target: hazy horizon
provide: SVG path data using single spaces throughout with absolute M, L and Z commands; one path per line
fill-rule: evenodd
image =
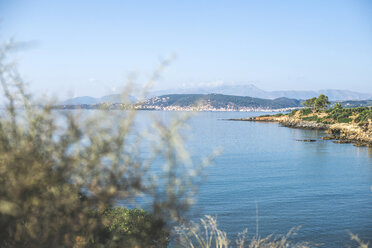
M 189 1 L 185 2 L 159 1 L 111 1 L 107 2 L 93 1 L 66 1 L 60 2 L 39 0 L 35 1 L 15 0 L 0 2 L 0 38 L 2 42 L 13 37 L 16 41 L 28 43 L 30 48 L 21 50 L 13 56 L 19 61 L 20 71 L 34 92 L 54 94 L 60 98 L 87 95 L 96 97 L 119 92 L 132 72 L 137 73 L 137 84 L 144 84 L 154 71 L 158 63 L 171 54 L 175 54 L 177 58 L 170 63 L 155 86 L 153 90 L 188 87 L 222 81 L 232 84 L 247 83 L 266 91 L 298 90 L 342 89 L 365 93 L 372 93 L 372 20 L 372 2 L 366 0 L 346 1 L 229 1 Z

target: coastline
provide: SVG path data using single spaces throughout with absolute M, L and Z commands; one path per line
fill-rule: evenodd
M 294 117 L 284 115 L 279 117 L 273 116 L 263 116 L 243 118 L 233 119 L 226 119 L 232 121 L 243 121 L 266 122 L 274 122 L 278 123 L 283 126 L 291 128 L 295 128 L 317 130 L 324 130 L 329 135 L 321 138 L 324 140 L 334 140 L 334 143 L 352 143 L 356 146 L 363 146 L 372 147 L 372 123 L 370 120 L 367 124 L 360 125 L 353 123 L 343 123 L 329 124 L 319 123 L 315 121 L 307 121 Z
M 87 110 L 129 110 L 133 109 L 141 111 L 141 110 L 160 111 L 168 111 L 191 112 L 287 112 L 300 108 L 298 107 L 276 108 L 251 107 L 223 107 L 217 108 L 209 105 L 197 106 L 169 106 L 163 107 L 165 106 L 145 105 L 132 105 L 116 104 L 112 104 L 107 106 L 103 106 L 98 104 L 94 105 L 82 104 L 77 105 L 55 105 L 52 107 L 53 109 L 68 110 L 78 110 L 82 109 Z

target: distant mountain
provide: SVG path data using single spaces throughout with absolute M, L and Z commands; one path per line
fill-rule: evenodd
M 198 87 L 192 88 L 174 89 L 155 91 L 151 93 L 152 96 L 156 96 L 168 94 L 209 94 L 213 93 L 220 94 L 232 95 L 241 96 L 247 96 L 259 98 L 272 99 L 282 97 L 298 99 L 306 99 L 319 96 L 320 94 L 324 94 L 328 96 L 330 100 L 361 100 L 372 99 L 372 94 L 355 92 L 347 90 L 327 89 L 316 91 L 297 91 L 293 90 L 285 91 L 265 91 L 260 89 L 253 84 L 239 85 L 230 85 L 227 84 L 218 86 L 210 87 Z
M 165 95 L 170 94 L 213 94 L 211 93 L 218 94 L 232 95 L 241 96 L 248 96 L 260 98 L 267 98 L 267 92 L 258 88 L 252 84 L 245 85 L 223 85 L 211 87 L 206 87 L 184 88 L 173 89 L 154 91 L 149 94 L 155 96 Z
M 88 96 L 78 97 L 68 99 L 60 103 L 62 105 L 80 105 L 85 104 L 89 105 L 101 103 L 121 103 L 123 102 L 122 95 L 120 94 L 113 94 L 111 95 L 107 95 L 100 98 L 96 98 Z M 129 96 L 129 101 L 134 104 L 137 100 L 137 99 L 131 96 Z
M 61 104 L 66 105 L 72 105 L 89 104 L 94 104 L 98 103 L 98 99 L 93 97 L 87 96 L 83 96 L 81 97 L 77 97 L 66 100 L 61 103 Z
M 310 98 L 319 96 L 320 94 L 324 94 L 328 96 L 330 101 L 342 101 L 351 100 L 355 101 L 362 100 L 372 100 L 372 94 L 366 93 L 361 93 L 347 90 L 327 89 L 316 91 L 297 91 L 293 90 L 287 91 L 265 91 L 252 84 L 231 85 L 226 84 L 212 87 L 202 87 L 188 88 L 154 91 L 149 94 L 150 97 L 177 94 L 206 94 L 204 95 L 212 94 L 216 94 L 238 96 L 247 96 L 255 98 L 270 99 L 284 98 L 304 100 Z M 113 95 L 108 95 L 98 98 L 87 96 L 73 98 L 66 100 L 61 103 L 63 105 L 75 105 L 86 104 L 91 105 L 105 102 L 110 103 L 122 103 L 121 94 L 111 94 Z M 137 101 L 134 97 L 129 97 L 129 102 L 134 103 Z
M 199 106 L 208 106 L 211 108 L 219 109 L 224 108 L 237 110 L 245 108 L 264 109 L 271 109 L 292 108 L 301 106 L 301 102 L 300 100 L 284 98 L 270 99 L 265 99 L 242 96 L 225 95 L 219 94 L 172 94 L 168 95 L 165 95 L 154 97 L 145 101 L 142 105 L 146 107 L 159 107 L 163 108 L 170 107 L 176 107 L 185 108 Z

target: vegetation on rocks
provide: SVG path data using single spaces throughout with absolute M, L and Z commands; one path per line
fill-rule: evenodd
M 315 121 L 319 123 L 329 124 L 340 123 L 361 123 L 359 124 L 368 123 L 372 118 L 372 107 L 343 108 L 341 103 L 337 103 L 331 108 L 325 109 L 328 104 L 328 97 L 324 95 L 321 95 L 317 98 L 313 98 L 305 100 L 303 103 L 304 106 L 309 107 L 299 110 L 294 110 L 287 115 L 292 117 L 296 116 L 301 119 L 307 121 Z
M 299 127 L 317 129 L 325 129 L 329 133 L 329 137 L 324 137 L 324 139 L 338 139 L 337 143 L 353 143 L 357 146 L 372 146 L 372 107 L 343 108 L 339 102 L 332 107 L 326 110 L 321 110 L 314 108 L 307 108 L 299 110 L 294 110 L 291 112 L 276 120 L 286 126 L 295 127 Z M 274 115 L 273 118 L 277 118 Z
M 237 120 L 255 121 L 278 122 L 284 126 L 296 128 L 312 129 L 325 130 L 329 133 L 329 137 L 324 137 L 324 139 L 338 139 L 337 143 L 353 143 L 357 146 L 372 146 L 372 107 L 343 108 L 341 104 L 337 102 L 332 108 L 324 109 L 329 103 L 326 96 L 321 95 L 317 98 L 307 99 L 304 103 L 305 106 L 310 106 L 310 108 L 296 109 L 286 114 L 265 115 L 256 117 L 242 118 Z
M 312 121 L 316 121 L 322 123 L 328 124 L 339 123 L 361 123 L 359 124 L 368 123 L 368 120 L 372 120 L 372 107 L 345 108 L 343 108 L 339 105 L 338 105 L 325 111 L 314 110 L 308 108 L 299 110 L 299 117 L 303 120 Z M 296 110 L 292 116 L 296 114 Z

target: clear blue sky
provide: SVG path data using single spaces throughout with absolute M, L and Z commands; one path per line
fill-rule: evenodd
M 231 83 L 253 83 L 258 87 L 266 90 L 339 88 L 372 93 L 372 0 L 357 0 L 249 1 L 195 1 L 191 0 L 177 1 L 93 1 L 56 1 L 0 0 L 0 40 L 13 37 L 18 41 L 25 41 L 35 44 L 28 49 L 17 53 L 22 74 L 31 83 L 33 90 L 52 93 L 64 98 L 67 94 L 99 96 L 121 89 L 129 72 L 137 72 L 142 83 L 151 73 L 161 59 L 173 53 L 178 57 L 165 72 L 158 84 L 157 88 L 175 88 L 185 85 L 193 85 L 221 80 Z

